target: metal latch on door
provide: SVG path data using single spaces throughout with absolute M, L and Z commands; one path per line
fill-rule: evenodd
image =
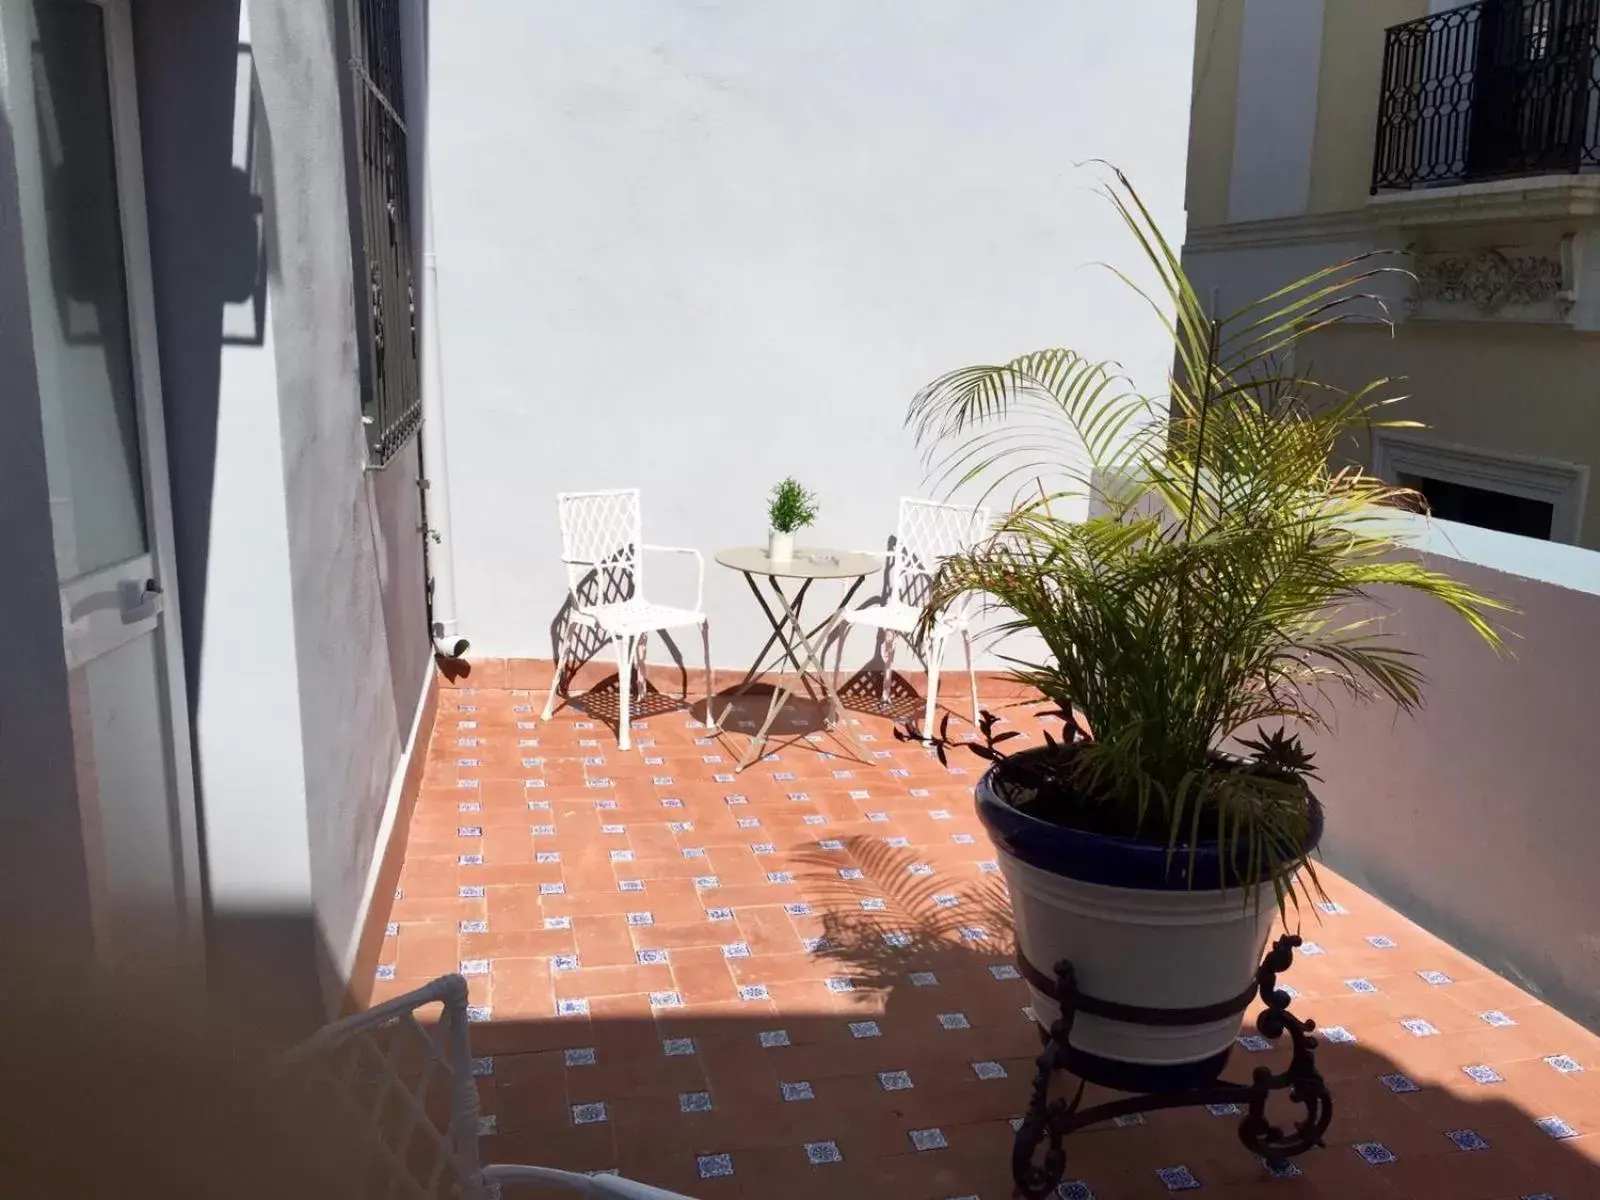
M 143 620 L 157 615 L 161 610 L 161 586 L 152 578 L 141 581 L 137 579 L 125 579 L 118 582 L 118 593 L 121 618 L 125 624 Z

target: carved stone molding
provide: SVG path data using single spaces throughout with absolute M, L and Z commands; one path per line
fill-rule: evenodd
M 1577 296 L 1573 238 L 1567 237 L 1554 249 L 1525 247 L 1487 246 L 1444 250 L 1413 246 L 1408 248 L 1416 283 L 1411 302 L 1411 315 L 1422 318 L 1476 320 L 1499 318 L 1526 321 L 1566 322 Z

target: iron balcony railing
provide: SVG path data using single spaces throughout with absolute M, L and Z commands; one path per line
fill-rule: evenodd
M 1600 167 L 1600 0 L 1480 0 L 1389 28 L 1386 33 L 1371 192 L 1542 174 L 1573 173 Z

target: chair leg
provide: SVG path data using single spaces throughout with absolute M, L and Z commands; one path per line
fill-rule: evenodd
M 888 705 L 890 698 L 893 661 L 894 657 L 895 637 L 891 632 L 884 630 L 880 635 L 882 639 L 882 647 L 883 671 L 881 695 L 881 703 Z
M 970 631 L 963 628 L 962 633 L 971 697 L 974 726 L 980 722 L 980 709 L 978 691 L 974 666 Z
M 930 638 L 927 660 L 927 690 L 923 736 L 933 736 L 940 668 L 946 639 L 942 636 Z
M 636 639 L 632 637 L 617 637 L 617 642 L 619 672 L 618 679 L 619 703 L 619 720 L 618 725 L 620 749 L 625 751 L 631 748 L 629 727 L 630 721 L 630 679 L 635 653 Z
M 635 658 L 635 676 L 637 683 L 639 696 L 643 697 L 648 694 L 649 688 L 646 671 L 648 634 L 641 634 L 637 641 L 637 650 Z
M 715 694 L 714 672 L 712 664 L 709 633 L 709 621 L 704 621 L 701 625 L 705 661 L 706 679 L 706 716 L 705 723 L 709 731 L 717 731 L 718 723 L 713 712 L 713 702 Z
M 839 694 L 839 685 L 842 672 L 842 661 L 844 644 L 849 632 L 850 626 L 848 622 L 840 622 L 836 632 L 835 661 L 832 677 L 832 687 L 835 694 Z
M 563 622 L 558 641 L 558 655 L 549 695 L 541 718 L 546 721 L 550 720 L 553 714 L 556 697 L 561 686 L 570 654 L 573 637 L 571 622 Z

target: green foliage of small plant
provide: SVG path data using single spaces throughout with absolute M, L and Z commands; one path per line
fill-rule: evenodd
M 1374 592 L 1400 589 L 1442 604 L 1499 650 L 1494 614 L 1506 607 L 1427 565 L 1413 545 L 1422 498 L 1337 462 L 1339 447 L 1358 429 L 1416 424 L 1385 418 L 1391 381 L 1382 378 L 1350 393 L 1327 386 L 1289 367 L 1296 342 L 1382 303 L 1368 288 L 1386 269 L 1360 257 L 1320 270 L 1228 316 L 1209 314 L 1138 196 L 1119 171 L 1106 192 L 1160 283 L 1146 290 L 1115 272 L 1149 302 L 1173 341 L 1175 363 L 1165 395 L 1143 396 L 1112 367 L 1065 349 L 1043 349 L 1002 364 L 965 367 L 933 381 L 913 401 L 908 416 L 930 473 L 954 488 L 978 479 L 1025 486 L 990 538 L 942 564 L 923 619 L 963 597 L 984 595 L 1010 614 L 1006 630 L 1034 630 L 1047 648 L 1039 661 L 1012 661 L 1015 677 L 1055 702 L 1070 732 L 1036 754 L 998 755 L 987 740 L 979 750 L 1021 783 L 1007 797 L 1045 820 L 1167 844 L 1171 855 L 1218 845 L 1231 883 L 1272 883 L 1282 906 L 1296 876 L 1317 885 L 1305 856 L 1315 805 L 1306 788 L 1311 759 L 1286 727 L 1324 729 L 1331 692 L 1386 699 L 1409 711 L 1421 705 L 1423 678 L 1415 652 L 1384 634 Z M 1066 516 L 1067 501 L 1092 499 L 1087 521 Z
M 769 516 L 770 528 L 780 533 L 791 533 L 809 526 L 815 521 L 818 510 L 815 496 L 792 477 L 788 477 L 773 487 L 769 501 Z

